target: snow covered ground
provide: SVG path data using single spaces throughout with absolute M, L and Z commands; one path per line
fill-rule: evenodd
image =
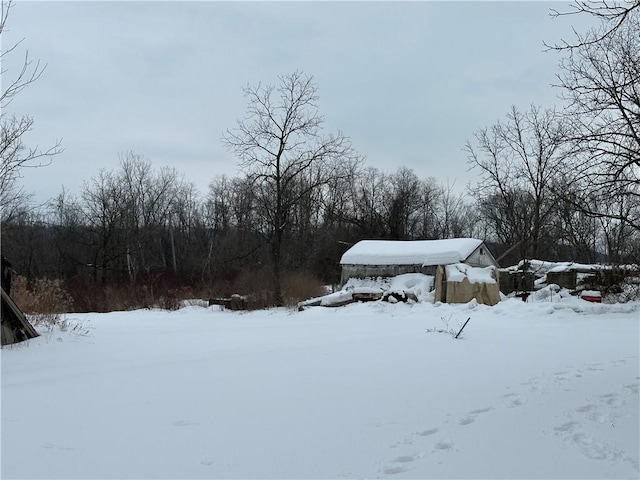
M 605 305 L 556 296 L 538 302 L 504 301 L 496 306 L 368 303 L 336 308 L 315 307 L 302 312 L 276 310 L 245 313 L 222 311 L 218 308 L 188 307 L 175 312 L 151 311 L 69 315 L 70 322 L 80 322 L 88 334 L 56 330 L 24 344 L 2 349 L 2 478 L 557 478 L 639 478 L 639 339 L 640 303 Z M 468 317 L 472 318 L 459 340 L 437 330 L 457 330 Z

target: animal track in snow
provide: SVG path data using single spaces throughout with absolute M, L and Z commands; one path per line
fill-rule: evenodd
M 434 445 L 434 449 L 437 450 L 450 450 L 454 447 L 454 443 L 452 440 L 448 439 L 444 439 L 439 441 Z
M 581 429 L 582 425 L 574 420 L 553 428 L 557 435 L 562 435 L 565 441 L 571 443 L 585 456 L 591 459 L 597 460 L 614 459 L 624 457 L 624 452 L 618 448 L 604 441 L 599 441 Z
M 386 475 L 393 475 L 409 471 L 409 469 L 405 467 L 401 466 L 388 466 L 382 469 L 382 473 Z
M 485 407 L 485 408 L 473 410 L 470 411 L 469 414 L 474 415 L 476 415 L 489 412 L 490 411 L 494 410 L 494 407 Z
M 406 465 L 422 457 L 422 455 L 418 454 L 411 454 L 407 455 L 398 456 L 390 462 L 391 464 L 386 466 L 382 468 L 381 472 L 386 475 L 393 475 L 405 472 L 410 471 L 410 468 Z
M 179 427 L 190 426 L 197 425 L 200 423 L 196 422 L 188 421 L 184 420 L 181 420 L 174 422 L 173 425 Z
M 610 406 L 617 406 L 621 405 L 621 401 L 619 399 L 617 394 L 613 393 L 607 393 L 609 394 L 600 395 L 600 397 L 601 401 L 609 405 Z
M 526 404 L 527 402 L 526 398 L 516 394 L 511 394 L 509 395 L 504 397 L 502 397 L 506 399 L 504 403 L 506 407 L 512 408 L 519 407 Z
M 463 425 L 468 425 L 474 422 L 475 421 L 475 417 L 469 415 L 464 417 L 460 420 L 459 424 L 465 426 Z
M 456 428 L 465 427 L 476 423 L 480 415 L 501 408 L 513 408 L 526 406 L 532 398 L 534 404 L 551 393 L 560 393 L 565 386 L 564 391 L 572 391 L 578 385 L 571 382 L 583 383 L 585 379 L 611 368 L 615 368 L 627 363 L 621 360 L 608 363 L 594 363 L 579 366 L 569 365 L 562 369 L 532 377 L 520 383 L 505 386 L 506 392 L 495 399 L 499 402 L 491 406 L 469 410 L 458 417 L 458 422 L 454 421 L 456 412 L 446 413 L 439 427 L 415 431 L 391 447 L 400 450 L 395 458 L 387 463 L 379 472 L 382 476 L 399 474 L 414 469 L 407 466 L 425 457 L 440 457 L 432 459 L 440 464 L 446 460 L 446 452 L 457 451 L 454 440 Z M 619 447 L 605 438 L 598 438 L 598 432 L 610 424 L 613 429 L 616 425 L 619 413 L 619 407 L 627 403 L 629 396 L 637 396 L 640 389 L 640 377 L 636 376 L 630 383 L 621 386 L 621 391 L 617 393 L 601 393 L 585 399 L 584 403 L 577 403 L 568 411 L 564 412 L 565 422 L 557 425 L 549 431 L 543 433 L 558 436 L 565 443 L 572 446 L 583 455 L 593 460 L 621 460 L 631 463 L 637 471 L 639 462 Z M 436 434 L 444 434 L 443 438 L 437 439 L 430 446 L 423 440 Z M 401 451 L 408 445 L 417 450 L 422 449 L 426 453 L 418 454 Z M 596 422 L 600 427 L 588 423 Z
M 595 460 L 603 460 L 612 461 L 620 459 L 631 464 L 635 470 L 639 471 L 638 461 L 608 439 L 604 438 L 598 438 L 592 434 L 603 430 L 589 426 L 588 422 L 594 422 L 606 426 L 610 424 L 614 429 L 618 416 L 618 408 L 627 402 L 617 393 L 605 393 L 588 399 L 584 404 L 576 407 L 564 415 L 571 420 L 557 426 L 553 430 L 554 435 L 561 437 L 564 442 L 570 444 L 586 457 Z M 622 386 L 623 394 L 633 393 L 633 388 L 628 390 L 629 384 Z M 639 388 L 637 384 L 632 384 L 631 387 Z
M 459 424 L 462 425 L 468 425 L 474 422 L 476 417 L 480 414 L 488 412 L 494 409 L 493 407 L 484 407 L 486 408 L 477 409 L 469 411 L 467 415 L 460 420 Z
M 407 463 L 412 462 L 421 457 L 421 456 L 417 454 L 412 454 L 414 455 L 405 455 L 396 457 L 392 462 L 395 463 Z

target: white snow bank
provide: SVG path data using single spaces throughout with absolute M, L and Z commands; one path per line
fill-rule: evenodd
M 348 291 L 340 290 L 342 291 L 335 292 L 321 297 L 320 304 L 322 306 L 331 306 L 341 304 L 350 301 L 353 297 L 352 292 Z
M 482 240 L 469 238 L 455 238 L 457 239 L 402 241 L 376 240 L 364 240 L 357 243 L 344 253 L 340 261 L 340 265 L 418 265 L 429 266 L 461 262 L 467 259 L 475 249 L 482 244 Z
M 569 298 L 570 296 L 569 292 L 565 289 L 561 289 L 558 285 L 554 284 L 550 284 L 536 291 L 532 292 L 528 299 L 528 301 L 534 302 L 551 301 L 555 300 L 558 301 L 564 298 Z
M 495 267 L 491 266 L 485 267 L 475 267 L 463 263 L 459 263 L 446 266 L 446 280 L 452 282 L 462 282 L 466 277 L 470 283 L 483 283 L 494 284 L 496 283 L 495 274 Z

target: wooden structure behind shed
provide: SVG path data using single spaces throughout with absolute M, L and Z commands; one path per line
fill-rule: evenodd
M 547 274 L 547 284 L 556 284 L 563 288 L 571 289 L 575 289 L 577 285 L 577 272 L 574 270 L 567 270 L 565 271 L 560 271 L 556 272 L 550 271 Z
M 509 271 L 505 270 L 499 272 L 499 280 L 500 290 L 503 294 L 507 295 L 514 292 L 530 292 L 534 290 L 535 278 L 533 272 L 523 271 Z

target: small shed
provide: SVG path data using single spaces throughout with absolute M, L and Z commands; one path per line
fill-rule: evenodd
M 357 243 L 344 253 L 340 261 L 342 272 L 340 284 L 344 285 L 349 278 L 384 277 L 391 277 L 407 273 L 421 273 L 435 276 L 437 267 L 447 265 L 462 263 L 475 267 L 498 266 L 497 262 L 482 240 L 471 238 L 456 238 L 452 239 L 402 241 L 382 240 L 363 240 Z
M 439 266 L 436 273 L 435 286 L 435 302 L 440 301 L 448 303 L 467 303 L 475 298 L 478 303 L 493 306 L 500 302 L 500 295 L 498 269 L 494 266 L 480 267 L 473 267 L 467 264 L 461 263 L 443 266 Z

